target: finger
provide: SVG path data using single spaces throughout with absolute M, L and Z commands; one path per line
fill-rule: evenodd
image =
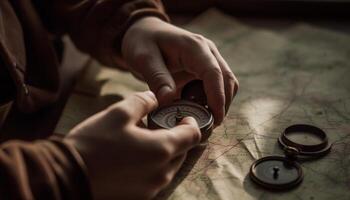
M 229 108 L 232 101 L 237 93 L 238 89 L 238 81 L 232 72 L 229 66 L 225 60 L 220 53 L 216 46 L 213 42 L 208 40 L 208 43 L 214 56 L 215 56 L 218 62 L 223 74 L 224 83 L 225 87 L 225 113 L 227 114 Z
M 171 160 L 169 164 L 170 168 L 174 171 L 178 171 L 185 160 L 187 155 L 187 151 L 186 153 L 182 154 L 179 155 L 172 160 Z
M 147 46 L 147 49 L 141 49 L 141 48 L 137 50 L 135 58 L 132 64 L 135 71 L 142 75 L 144 79 L 147 83 L 152 91 L 155 93 L 160 104 L 168 103 L 173 97 L 175 93 L 176 87 L 175 83 L 171 75 L 164 62 L 162 55 L 157 46 L 151 44 Z
M 142 118 L 140 121 L 138 121 L 136 125 L 138 125 L 136 126 L 142 128 L 146 129 L 147 127 L 145 121 L 144 122 Z
M 193 56 L 195 53 L 192 54 L 191 58 L 184 56 L 183 62 L 185 66 L 192 66 L 188 70 L 195 74 L 199 79 L 203 80 L 204 88 L 208 101 L 208 105 L 211 111 L 213 112 L 215 124 L 218 125 L 223 121 L 225 110 L 225 97 L 224 84 L 222 72 L 217 60 L 210 50 L 209 46 L 208 46 L 205 41 L 205 45 L 201 45 L 197 47 L 197 55 L 199 52 L 199 56 Z
M 185 153 L 180 155 L 179 155 L 175 158 L 169 163 L 169 169 L 172 177 L 174 177 L 181 167 L 185 160 L 187 155 L 187 153 Z
M 196 77 L 192 74 L 185 71 L 180 71 L 182 72 L 173 73 L 172 75 L 174 80 L 176 84 L 177 89 L 180 89 L 185 85 L 192 80 L 196 79 Z
M 180 98 L 181 98 L 181 93 L 183 88 L 186 84 L 192 80 L 196 79 L 196 77 L 194 77 L 194 75 L 185 71 L 180 71 L 182 72 L 173 73 L 172 75 L 176 84 L 176 88 L 175 99 Z
M 147 92 L 142 92 L 136 93 L 128 97 L 124 100 L 123 101 L 112 106 L 111 107 L 110 109 L 112 109 L 119 113 L 116 114 L 124 113 L 127 117 L 128 116 L 129 120 L 135 123 L 135 124 L 139 122 L 143 117 L 153 110 L 158 106 L 158 103 L 156 98 L 153 92 L 149 91 L 145 91 Z
M 163 166 L 158 169 L 157 169 L 155 174 L 150 174 L 149 181 L 146 182 L 152 182 L 154 186 L 155 185 L 161 190 L 167 187 L 171 182 L 174 178 L 176 174 L 179 170 L 181 167 L 183 163 L 186 158 L 186 154 L 183 154 L 178 156 L 169 162 L 168 161 L 167 165 Z M 152 168 L 153 171 L 155 171 L 154 166 Z
M 179 125 L 171 129 L 169 129 L 167 137 L 168 141 L 173 148 L 172 147 L 173 150 L 172 157 L 175 157 L 186 152 L 191 149 L 199 143 L 201 139 L 201 134 L 197 123 L 195 119 L 191 117 L 185 117 L 179 124 Z

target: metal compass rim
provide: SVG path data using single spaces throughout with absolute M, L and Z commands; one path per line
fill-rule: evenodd
M 296 161 L 291 161 L 284 157 L 280 156 L 266 156 L 255 161 L 251 164 L 249 175 L 252 181 L 260 186 L 261 186 L 267 189 L 274 190 L 287 190 L 292 189 L 298 186 L 303 180 L 304 176 L 303 171 L 299 163 L 295 162 Z M 258 165 L 264 162 L 270 162 L 273 161 L 281 161 L 287 164 L 297 170 L 297 177 L 296 177 L 289 182 L 282 184 L 274 184 L 266 182 L 257 174 L 256 169 Z
M 199 127 L 201 131 L 205 131 L 211 127 L 209 126 L 212 126 L 214 119 L 213 120 L 213 115 L 203 106 L 187 100 L 178 100 L 171 104 L 160 107 L 150 113 L 149 116 L 151 119 L 153 124 L 154 123 L 160 127 L 167 128 L 162 124 L 161 124 L 156 120 L 154 118 L 155 115 L 162 110 L 168 108 L 173 107 L 179 105 L 183 105 L 193 107 L 199 109 L 204 112 L 205 112 L 208 117 L 208 118 L 207 122 Z
M 306 124 L 293 124 L 295 125 L 288 126 L 282 133 L 278 139 L 278 143 L 284 148 L 293 147 L 297 149 L 298 149 L 299 153 L 298 158 L 303 159 L 319 158 L 329 153 L 331 149 L 332 145 L 329 141 L 327 134 L 321 129 L 315 126 Z M 288 134 L 299 132 L 303 134 L 306 132 L 314 135 L 321 139 L 321 142 L 317 144 L 311 145 L 304 144 L 295 142 L 291 140 L 288 138 Z

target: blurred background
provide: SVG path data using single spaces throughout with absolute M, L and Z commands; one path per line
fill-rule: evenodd
M 349 17 L 350 13 L 350 0 L 193 0 L 189 1 L 167 0 L 163 0 L 168 12 L 173 13 L 192 14 L 196 14 L 210 7 L 215 6 L 231 14 L 238 16 L 267 16 L 300 17 L 300 16 L 328 18 L 338 18 Z
M 216 8 L 223 12 L 239 19 L 240 21 L 250 25 L 255 26 L 272 29 L 282 29 L 294 23 L 299 22 L 307 23 L 331 30 L 349 33 L 350 31 L 350 0 L 192 0 L 188 1 L 184 0 L 163 0 L 165 7 L 171 18 L 173 23 L 177 25 L 185 25 L 198 15 L 211 8 Z

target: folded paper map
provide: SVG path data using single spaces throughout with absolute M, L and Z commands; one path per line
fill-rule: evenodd
M 192 151 L 171 185 L 159 194 L 156 199 L 187 200 L 201 200 L 264 199 L 268 200 L 281 199 L 325 200 L 329 199 L 350 200 L 350 36 L 345 34 L 312 26 L 304 23 L 298 23 L 276 30 L 265 29 L 245 24 L 216 10 L 208 10 L 184 28 L 202 34 L 215 42 L 240 82 L 240 90 L 223 124 L 214 130 L 206 148 L 198 148 Z M 277 143 L 277 138 L 286 127 L 297 123 L 304 123 L 318 126 L 326 132 L 333 143 L 332 151 L 326 156 L 313 161 L 301 163 L 305 176 L 300 186 L 292 190 L 278 193 L 265 190 L 257 186 L 250 180 L 248 173 L 251 165 L 255 160 L 267 155 L 284 155 Z M 97 111 L 133 92 L 146 90 L 147 86 L 127 73 L 99 66 L 95 62 L 84 73 L 74 93 L 70 98 L 56 131 L 65 134 L 76 124 Z

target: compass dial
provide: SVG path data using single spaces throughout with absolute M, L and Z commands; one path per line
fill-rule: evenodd
M 163 128 L 168 129 L 176 126 L 179 121 L 179 118 L 189 116 L 193 117 L 197 122 L 202 133 L 210 132 L 213 124 L 213 117 L 211 113 L 204 107 L 195 103 L 189 101 L 183 100 L 179 100 L 168 106 L 161 107 L 150 113 L 148 117 L 149 128 Z

